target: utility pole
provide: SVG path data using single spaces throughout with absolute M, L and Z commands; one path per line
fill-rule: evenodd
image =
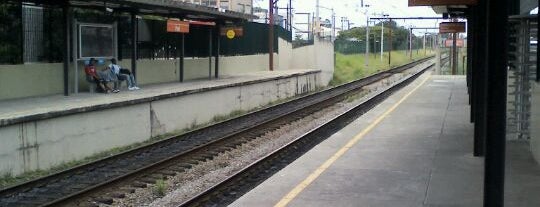
M 366 43 L 365 60 L 365 66 L 368 67 L 369 65 L 369 33 L 370 35 L 369 28 L 369 23 L 370 19 L 368 11 L 368 9 L 370 5 L 363 5 L 363 0 L 362 2 L 362 6 L 366 8 L 365 10 L 366 20 L 366 40 L 365 45 Z
M 330 9 L 332 10 L 332 30 L 331 41 L 334 41 L 336 38 L 336 17 L 335 13 L 334 8 Z

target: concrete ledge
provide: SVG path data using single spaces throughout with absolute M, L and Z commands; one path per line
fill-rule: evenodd
M 316 74 L 322 72 L 319 70 L 303 70 L 305 71 L 300 71 L 285 73 L 282 72 L 273 76 L 237 82 L 223 83 L 225 84 L 210 86 L 205 86 L 198 88 L 169 92 L 162 94 L 149 94 L 144 97 L 126 100 L 122 100 L 106 103 L 102 103 L 86 106 L 82 105 L 73 107 L 74 108 L 63 109 L 64 107 L 38 112 L 23 113 L 15 115 L 5 114 L 0 115 L 0 127 L 2 127 L 21 123 L 41 120 L 80 113 L 109 109 L 118 107 L 122 107 L 155 101 L 187 95 L 197 93 L 233 87 L 249 85 L 281 79 L 301 76 L 311 74 Z M 28 101 L 32 101 L 32 98 L 28 99 L 20 100 L 21 102 Z

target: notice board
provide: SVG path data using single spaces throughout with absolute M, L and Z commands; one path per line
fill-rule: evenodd
M 115 42 L 114 33 L 114 29 L 113 25 L 100 25 L 84 24 L 80 24 L 79 27 L 79 56 L 81 59 L 94 58 L 101 58 L 114 57 L 114 40 Z

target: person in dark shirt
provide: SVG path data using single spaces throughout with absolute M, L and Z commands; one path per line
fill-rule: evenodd
M 102 92 L 109 93 L 112 91 L 105 80 L 101 77 L 99 75 L 95 65 L 97 61 L 93 58 L 91 58 L 88 65 L 85 66 L 85 72 L 87 76 L 87 80 L 90 82 L 94 82 L 97 86 L 98 87 L 98 91 Z

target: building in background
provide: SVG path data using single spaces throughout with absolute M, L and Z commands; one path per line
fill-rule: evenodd
M 232 11 L 244 13 L 248 14 L 252 14 L 253 10 L 253 0 L 176 0 L 179 1 L 196 4 L 201 5 L 218 8 Z

